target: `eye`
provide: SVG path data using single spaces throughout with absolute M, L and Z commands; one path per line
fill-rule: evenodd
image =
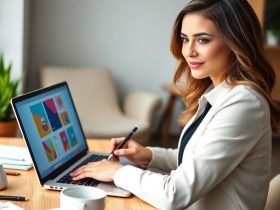
M 206 38 L 199 38 L 198 40 L 198 44 L 199 43 L 203 45 L 209 43 L 210 40 Z
M 186 37 L 181 37 L 181 39 L 183 43 L 186 43 L 190 40 Z

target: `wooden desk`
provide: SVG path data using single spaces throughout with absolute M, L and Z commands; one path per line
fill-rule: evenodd
M 34 169 L 27 171 L 23 171 L 17 170 L 22 174 L 18 176 L 8 176 L 8 186 L 5 190 L 0 190 L 0 195 L 18 195 L 27 197 L 29 200 L 24 202 L 16 201 L 10 201 L 15 204 L 27 210 L 43 210 L 51 208 L 59 208 L 60 204 L 59 198 L 60 194 L 58 191 L 54 191 L 45 189 L 41 186 L 39 181 L 35 173 Z M 121 198 L 108 196 L 106 200 L 106 205 L 105 210 L 153 210 L 157 208 L 155 208 L 136 197 L 132 195 L 131 197 L 127 198 Z M 89 140 L 88 143 L 90 150 L 95 151 L 108 151 L 109 145 L 109 140 Z M 9 138 L 0 138 L 0 144 L 12 145 L 21 146 L 25 146 L 25 142 L 21 139 Z M 2 199 L 1 202 L 5 202 Z M 93 146 L 93 141 L 94 143 L 94 149 Z

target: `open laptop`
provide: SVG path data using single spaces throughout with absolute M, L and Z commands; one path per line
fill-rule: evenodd
M 32 158 L 35 169 L 41 185 L 48 189 L 59 190 L 69 187 L 76 187 L 93 186 L 105 190 L 109 196 L 129 197 L 131 193 L 115 186 L 113 183 L 104 183 L 90 178 L 86 178 L 79 181 L 73 181 L 69 175 L 69 173 L 80 166 L 90 162 L 107 158 L 109 154 L 89 152 L 87 143 L 69 88 L 66 81 L 52 86 L 44 88 L 16 97 L 11 100 L 12 106 L 20 128 Z

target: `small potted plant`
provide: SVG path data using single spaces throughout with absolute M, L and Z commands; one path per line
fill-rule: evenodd
M 278 7 L 272 10 L 267 14 L 269 14 L 267 18 L 267 31 L 266 36 L 267 40 L 267 44 L 272 45 L 276 45 L 280 43 L 280 7 Z
M 18 79 L 14 80 L 11 79 L 11 67 L 12 67 L 11 63 L 6 67 L 4 63 L 4 60 L 3 55 L 0 55 L 0 136 L 15 136 L 16 134 L 17 125 L 10 102 L 11 98 L 15 97 L 17 94 L 17 90 L 19 82 L 19 80 Z

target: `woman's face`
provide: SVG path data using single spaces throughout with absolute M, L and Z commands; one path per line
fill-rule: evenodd
M 227 46 L 224 41 L 221 35 L 218 31 L 215 24 L 210 20 L 205 18 L 199 14 L 191 13 L 184 16 L 182 24 L 181 35 L 183 42 L 182 49 L 182 53 L 191 70 L 192 76 L 197 79 L 202 79 L 208 77 L 210 77 L 214 85 L 217 86 L 220 82 L 220 80 L 224 72 L 228 70 L 230 65 L 230 58 L 231 50 Z

